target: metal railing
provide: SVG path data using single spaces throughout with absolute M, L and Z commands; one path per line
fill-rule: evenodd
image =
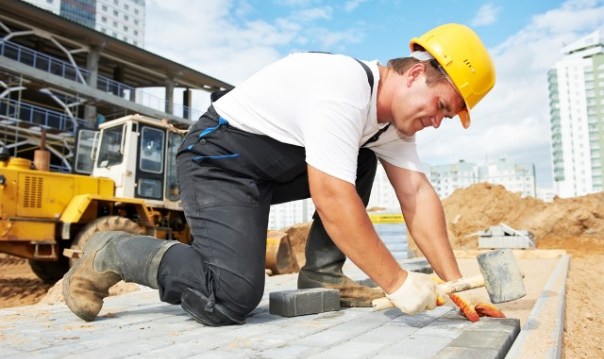
M 75 136 L 78 128 L 84 126 L 87 122 L 83 119 L 78 118 L 72 119 L 61 112 L 30 104 L 25 102 L 5 98 L 0 100 L 0 114 L 4 117 L 18 120 L 26 122 L 46 128 L 58 129 L 59 131 L 68 133 Z
M 43 71 L 50 73 L 75 81 L 79 81 L 77 74 L 76 68 L 70 64 L 47 55 L 9 41 L 0 41 L 0 55 L 30 66 Z
M 74 67 L 71 63 L 61 60 L 10 41 L 0 40 L 0 55 L 49 73 L 59 76 L 63 78 L 81 83 L 90 77 L 90 71 L 79 67 Z M 99 75 L 97 78 L 96 88 L 101 91 L 112 94 L 126 100 L 160 111 L 165 112 L 167 101 L 161 97 L 148 93 L 109 78 Z M 190 113 L 188 117 L 194 119 L 201 115 L 201 111 L 179 104 L 173 102 L 173 115 L 185 118 L 184 113 Z

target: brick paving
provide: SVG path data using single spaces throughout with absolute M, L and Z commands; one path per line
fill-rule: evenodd
M 478 323 L 473 324 L 462 318 L 454 308 L 445 306 L 414 316 L 403 315 L 398 309 L 375 311 L 371 308 L 353 308 L 288 318 L 269 313 L 269 292 L 295 289 L 296 274 L 269 277 L 263 300 L 243 325 L 213 328 L 203 326 L 194 321 L 178 306 L 161 303 L 155 290 L 144 288 L 139 291 L 120 296 L 107 298 L 104 307 L 96 321 L 87 323 L 74 316 L 63 303 L 12 308 L 0 310 L 0 358 L 88 358 L 162 357 L 177 358 L 197 357 L 210 358 L 340 358 L 503 358 L 520 331 L 520 321 L 516 319 L 483 319 Z M 363 278 L 362 274 L 355 266 L 347 265 L 346 272 L 355 279 Z M 419 266 L 417 261 L 403 261 L 403 266 Z

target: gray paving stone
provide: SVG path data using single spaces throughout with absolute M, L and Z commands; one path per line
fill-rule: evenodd
M 491 359 L 502 358 L 501 353 L 497 350 L 482 348 L 472 348 L 450 347 L 446 347 L 435 355 L 432 359 Z
M 388 324 L 391 325 L 399 325 L 415 327 L 423 327 L 434 321 L 444 314 L 452 310 L 453 308 L 445 306 L 441 306 L 429 311 L 423 312 L 415 315 L 411 315 L 401 314 L 400 310 L 394 308 L 384 311 L 385 314 L 390 313 L 396 315 L 398 312 L 398 316 L 392 319 Z
M 480 319 L 480 321 L 475 323 L 471 323 L 471 329 L 475 330 L 486 331 L 500 331 L 518 334 L 520 328 L 520 324 L 518 319 L 512 318 L 492 318 L 484 317 Z
M 400 358 L 427 359 L 431 358 L 450 343 L 451 339 L 420 335 L 414 333 L 395 343 L 385 347 L 380 350 L 380 355 L 389 356 L 397 356 Z
M 406 358 L 473 359 L 501 357 L 518 334 L 518 321 L 513 319 L 499 319 L 483 318 L 477 323 L 471 324 L 452 307 L 442 307 L 414 316 L 405 315 L 395 308 L 377 312 L 370 308 L 354 308 L 295 317 L 283 317 L 270 313 L 270 292 L 295 289 L 296 274 L 269 278 L 262 302 L 246 320 L 246 324 L 223 327 L 206 327 L 197 323 L 177 305 L 170 305 L 159 302 L 156 290 L 143 290 L 123 296 L 107 298 L 99 320 L 88 323 L 74 316 L 64 304 L 0 309 L 0 358 L 7 358 L 140 358 L 144 357 L 189 358 L 299 358 L 319 357 Z M 348 266 L 346 271 L 354 274 L 353 279 L 366 277 L 357 268 Z
M 319 352 L 321 350 L 315 347 L 296 344 L 292 345 L 286 345 L 272 349 L 269 351 L 264 351 L 260 354 L 262 358 L 272 358 L 276 359 L 291 358 L 307 358 L 311 355 Z
M 355 340 L 358 340 L 362 342 L 389 343 L 397 342 L 410 335 L 418 330 L 417 328 L 409 327 L 395 327 L 387 325 L 383 325 L 372 329 L 368 331 L 357 336 Z
M 509 318 L 505 319 L 483 318 L 479 322 L 471 325 L 449 344 L 449 348 L 474 349 L 478 353 L 476 357 L 493 358 L 504 358 L 512 345 L 520 330 L 519 320 Z M 466 354 L 470 351 L 448 349 L 442 354 L 444 358 L 467 358 Z M 461 353 L 460 356 L 452 356 L 456 353 Z
M 378 352 L 380 348 L 384 347 L 385 343 L 362 342 L 357 339 L 351 339 L 351 340 L 335 345 L 327 350 L 317 354 L 309 356 L 309 358 L 341 358 L 345 359 L 356 358 L 364 358 L 373 356 L 372 354 Z
M 297 344 L 305 346 L 321 348 L 323 350 L 327 349 L 340 343 L 346 341 L 350 339 L 350 334 L 346 332 L 342 331 L 333 332 L 331 331 L 320 331 L 308 336 L 304 337 L 296 342 Z
M 502 346 L 507 341 L 511 339 L 510 333 L 491 331 L 487 332 L 478 330 L 468 330 L 463 332 L 451 342 L 451 346 L 455 347 L 472 348 L 497 348 Z
M 305 289 L 271 292 L 269 298 L 270 303 L 269 308 L 269 313 L 288 317 L 292 317 L 338 310 L 340 309 L 340 298 L 338 289 L 314 288 L 312 289 Z

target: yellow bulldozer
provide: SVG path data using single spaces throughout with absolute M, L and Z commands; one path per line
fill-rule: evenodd
M 100 124 L 99 131 L 83 130 L 78 135 L 75 167 L 90 166 L 91 175 L 50 172 L 44 162 L 9 156 L 5 151 L 0 156 L 0 252 L 27 258 L 34 273 L 44 282 L 53 283 L 60 279 L 80 253 L 90 236 L 96 232 L 116 230 L 150 235 L 160 239 L 175 239 L 187 244 L 193 241 L 181 206 L 176 171 L 175 155 L 186 131 L 164 121 L 138 115 L 130 115 Z M 266 267 L 274 274 L 297 271 L 298 267 L 287 237 L 277 240 L 269 234 L 267 240 Z

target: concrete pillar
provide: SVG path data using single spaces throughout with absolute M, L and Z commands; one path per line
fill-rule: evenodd
M 173 114 L 174 90 L 175 85 L 173 79 L 169 78 L 167 80 L 166 78 L 165 97 L 165 112 L 169 114 Z
M 184 105 L 183 112 L 183 118 L 187 119 L 191 119 L 192 113 L 191 109 L 192 97 L 192 91 L 188 88 L 187 87 L 183 93 L 183 107 Z
M 96 89 L 97 87 L 98 73 L 99 60 L 101 51 L 99 47 L 91 47 L 89 53 L 88 51 L 86 68 L 88 72 L 88 76 L 86 80 L 88 85 L 89 86 Z M 96 123 L 97 113 L 97 109 L 95 105 L 87 104 L 84 107 L 84 119 L 92 123 Z

